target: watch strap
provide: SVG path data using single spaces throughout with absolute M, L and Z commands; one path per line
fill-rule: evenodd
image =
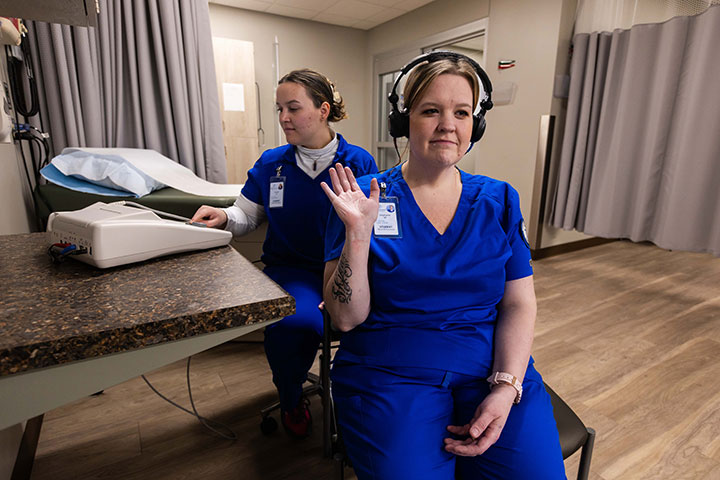
M 491 385 L 506 384 L 512 386 L 516 391 L 516 397 L 513 404 L 519 404 L 522 397 L 522 385 L 518 378 L 513 375 L 509 373 L 505 372 L 496 371 L 486 379 Z

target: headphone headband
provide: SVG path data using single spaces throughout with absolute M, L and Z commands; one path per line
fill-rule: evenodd
M 392 106 L 388 119 L 388 123 L 390 135 L 395 138 L 409 135 L 409 121 L 407 109 L 399 110 L 398 105 L 399 98 L 397 92 L 401 78 L 421 63 L 430 63 L 445 59 L 456 60 L 463 60 L 472 66 L 483 88 L 484 98 L 478 98 L 473 115 L 473 132 L 471 138 L 472 143 L 477 142 L 483 135 L 485 128 L 484 114 L 494 106 L 491 99 L 492 89 L 492 84 L 487 74 L 477 62 L 468 56 L 453 51 L 434 51 L 417 56 L 403 67 L 394 83 L 388 99 Z
M 402 77 L 406 75 L 416 66 L 424 62 L 430 63 L 444 59 L 459 60 L 463 60 L 469 63 L 474 69 L 482 85 L 485 96 L 482 100 L 478 99 L 475 110 L 475 114 L 479 113 L 484 114 L 494 106 L 491 100 L 492 88 L 492 84 L 487 74 L 475 60 L 465 55 L 456 52 L 448 51 L 432 51 L 418 56 L 413 59 L 402 68 L 393 85 L 391 92 L 387 98 L 396 110 L 399 98 L 396 92 Z

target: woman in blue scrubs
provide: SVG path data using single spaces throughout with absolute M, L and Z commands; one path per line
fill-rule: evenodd
M 328 221 L 324 301 L 336 327 L 344 332 L 332 371 L 333 391 L 340 426 L 349 456 L 359 479 L 560 479 L 566 476 L 550 399 L 530 356 L 536 311 L 530 256 L 517 192 L 505 182 L 460 171 L 455 166 L 478 136 L 490 95 L 485 93 L 485 108 L 474 111 L 480 100 L 479 66 L 461 55 L 442 52 L 423 56 L 409 73 L 404 92 L 405 110 L 392 113 L 406 115 L 409 143 L 409 160 L 388 171 L 356 180 L 353 173 L 339 165 L 331 172 L 332 188 L 322 185 L 337 212 Z
M 362 148 L 352 145 L 330 128 L 329 122 L 337 122 L 346 117 L 343 101 L 331 82 L 324 75 L 309 69 L 291 71 L 280 80 L 276 94 L 276 101 L 280 124 L 285 134 L 288 144 L 265 152 L 248 173 L 248 179 L 234 205 L 224 210 L 202 205 L 191 220 L 231 231 L 236 236 L 245 235 L 267 219 L 268 228 L 261 259 L 265 266 L 264 272 L 296 299 L 296 313 L 266 328 L 264 341 L 266 354 L 279 395 L 282 423 L 289 434 L 299 437 L 309 436 L 312 423 L 307 400 L 302 397 L 302 386 L 313 363 L 322 334 L 322 317 L 317 305 L 322 301 L 323 243 L 326 225 L 331 206 L 319 184 L 330 180 L 328 171 L 338 162 L 357 176 L 377 172 L 377 168 L 371 155 Z

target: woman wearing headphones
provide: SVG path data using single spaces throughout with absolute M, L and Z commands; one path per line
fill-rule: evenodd
M 265 329 L 265 351 L 279 395 L 282 423 L 289 434 L 299 437 L 309 436 L 312 423 L 307 400 L 302 397 L 302 386 L 313 363 L 322 335 L 322 316 L 317 306 L 322 300 L 323 242 L 327 220 L 331 207 L 320 186 L 321 182 L 328 181 L 332 164 L 339 163 L 358 176 L 378 172 L 371 154 L 361 148 L 348 143 L 328 125 L 346 118 L 343 101 L 331 82 L 324 75 L 309 69 L 291 71 L 280 80 L 276 94 L 279 122 L 289 144 L 264 152 L 248 174 L 248 179 L 234 205 L 224 210 L 202 205 L 191 220 L 204 223 L 209 226 L 232 231 L 236 237 L 254 230 L 265 219 L 269 223 L 261 260 L 266 266 L 263 271 L 296 299 L 296 313 Z
M 473 60 L 451 52 L 435 52 L 419 57 L 403 69 L 401 76 L 410 71 L 404 91 L 405 109 L 398 112 L 394 95 L 390 126 L 392 136 L 409 136 L 409 160 L 389 171 L 357 180 L 351 171 L 338 165 L 331 173 L 332 188 L 322 185 L 338 215 L 331 215 L 326 243 L 325 303 L 336 327 L 344 332 L 331 375 L 339 422 L 351 462 L 359 479 L 565 479 L 563 460 L 550 400 L 530 355 L 536 311 L 530 256 L 517 192 L 507 183 L 457 170 L 456 164 L 484 131 L 484 113 L 491 107 L 489 78 Z

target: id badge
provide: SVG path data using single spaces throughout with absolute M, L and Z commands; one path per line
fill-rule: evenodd
M 395 238 L 401 238 L 402 234 L 400 222 L 400 217 L 397 197 L 380 197 L 378 216 L 374 224 L 374 233 L 376 237 Z
M 284 186 L 286 177 L 282 176 L 275 176 L 270 178 L 269 201 L 268 208 L 283 208 L 284 190 Z

